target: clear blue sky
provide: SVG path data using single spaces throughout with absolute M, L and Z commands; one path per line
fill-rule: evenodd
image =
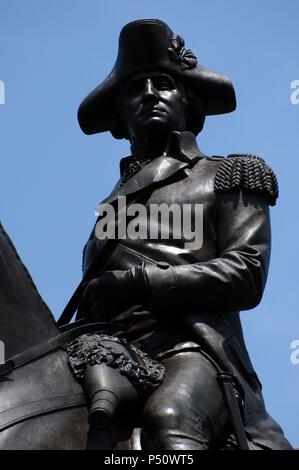
M 77 107 L 84 96 L 107 75 L 115 62 L 119 31 L 123 25 L 132 20 L 149 17 L 163 19 L 182 36 L 204 66 L 228 74 L 235 85 L 238 102 L 237 111 L 229 115 L 208 118 L 203 132 L 197 140 L 204 153 L 220 155 L 243 152 L 261 155 L 275 170 L 280 181 L 280 199 L 272 212 L 273 247 L 269 278 L 262 303 L 256 309 L 242 313 L 246 340 L 254 364 L 264 385 L 264 395 L 268 409 L 283 427 L 294 446 L 299 447 L 299 367 L 290 363 L 290 342 L 299 338 L 298 303 L 298 186 L 299 165 L 298 160 L 299 106 L 290 103 L 290 83 L 299 78 L 299 55 L 298 0 L 184 0 L 138 0 L 25 0 L 0 0 L 0 78 L 5 84 L 6 103 L 0 106 L 0 149 L 1 155 L 0 218 L 54 315 L 58 316 L 80 278 L 82 249 L 94 222 L 94 208 L 109 193 L 118 178 L 118 159 L 130 152 L 127 142 L 114 140 L 109 133 L 86 137 L 80 130 L 76 120 Z

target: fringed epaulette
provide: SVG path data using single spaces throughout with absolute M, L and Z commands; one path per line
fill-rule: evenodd
M 265 198 L 271 206 L 275 206 L 279 191 L 277 179 L 274 172 L 266 163 L 262 158 L 249 154 L 231 154 L 225 159 L 221 163 L 216 173 L 214 187 L 215 192 L 221 192 L 238 191 L 242 189 L 243 191 L 257 194 Z

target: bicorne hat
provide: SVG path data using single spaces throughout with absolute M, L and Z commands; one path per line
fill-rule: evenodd
M 236 107 L 236 100 L 233 86 L 229 78 L 222 74 L 211 71 L 198 64 L 196 56 L 189 49 L 185 49 L 184 39 L 173 33 L 167 24 L 157 19 L 145 19 L 132 22 L 123 27 L 120 34 L 117 60 L 111 72 L 104 81 L 91 92 L 82 102 L 78 111 L 78 118 L 81 129 L 87 134 L 92 134 L 111 130 L 114 110 L 114 101 L 117 96 L 117 91 L 132 75 L 145 71 L 164 71 L 180 81 L 184 87 L 191 90 L 202 101 L 205 115 L 215 115 L 234 111 Z

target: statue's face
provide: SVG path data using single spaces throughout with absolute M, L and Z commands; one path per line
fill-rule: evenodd
M 168 74 L 160 72 L 149 72 L 135 75 L 125 83 L 121 101 L 121 115 L 127 127 L 131 141 L 152 137 L 158 137 L 167 134 L 171 131 L 181 131 L 186 129 L 186 102 L 183 91 L 173 78 Z

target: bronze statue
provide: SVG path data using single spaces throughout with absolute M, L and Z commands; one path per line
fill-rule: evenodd
M 126 25 L 120 33 L 118 57 L 111 73 L 80 105 L 78 117 L 81 128 L 87 135 L 109 130 L 116 137 L 130 140 L 132 156 L 120 160 L 121 178 L 104 203 L 115 206 L 120 197 L 126 197 L 126 209 L 139 202 L 149 209 L 152 204 L 175 204 L 179 206 L 201 204 L 203 208 L 203 242 L 200 248 L 186 248 L 186 239 L 173 236 L 177 228 L 172 222 L 169 238 L 121 237 L 115 241 L 98 236 L 96 225 L 85 247 L 82 292 L 77 319 L 96 317 L 118 325 L 112 341 L 110 336 L 88 335 L 78 338 L 67 347 L 72 367 L 79 380 L 85 378 L 85 387 L 91 399 L 90 416 L 104 428 L 114 415 L 110 405 L 114 399 L 121 408 L 122 398 L 112 398 L 117 383 L 123 382 L 123 402 L 126 406 L 135 401 L 142 409 L 142 436 L 145 448 L 152 450 L 188 450 L 235 447 L 291 448 L 280 428 L 265 411 L 260 383 L 251 363 L 244 341 L 238 311 L 255 307 L 261 300 L 266 281 L 270 254 L 270 230 L 269 205 L 275 205 L 278 194 L 277 180 L 274 173 L 261 158 L 252 155 L 236 154 L 225 157 L 205 156 L 197 146 L 195 136 L 202 130 L 206 116 L 231 112 L 236 106 L 234 90 L 229 78 L 202 67 L 191 50 L 185 48 L 185 41 L 160 20 L 139 20 Z M 161 232 L 161 225 L 147 216 L 138 218 L 138 226 L 149 225 L 153 233 Z M 232 400 L 239 404 L 239 413 L 234 414 L 227 404 Z M 140 370 L 145 371 L 150 383 L 144 384 L 144 375 L 139 376 L 144 387 L 137 381 Z M 111 377 L 111 399 L 107 395 L 107 386 L 109 373 Z M 115 358 L 122 357 L 120 368 Z
M 58 322 L 58 329 L 38 294 L 5 233 L 0 231 L 2 281 L 0 295 L 2 337 L 10 346 L 7 362 L 0 367 L 0 448 L 68 448 L 172 450 L 231 449 L 291 449 L 280 427 L 266 412 L 259 380 L 252 365 L 244 341 L 238 311 L 253 308 L 260 302 L 266 282 L 271 245 L 269 206 L 275 206 L 279 187 L 274 173 L 261 158 L 252 155 L 206 156 L 197 146 L 196 137 L 203 127 L 206 116 L 232 112 L 236 106 L 234 88 L 227 77 L 202 67 L 191 50 L 185 48 L 184 40 L 160 20 L 141 20 L 125 25 L 120 34 L 118 57 L 111 73 L 80 105 L 78 116 L 81 128 L 87 134 L 109 131 L 116 137 L 130 140 L 132 154 L 120 161 L 121 177 L 112 192 L 99 207 L 99 217 L 84 250 L 82 280 Z M 151 210 L 161 209 L 159 218 L 153 218 Z M 13 325 L 21 323 L 22 337 Z M 105 209 L 117 217 L 110 219 L 104 213 Z M 76 311 L 76 322 L 68 324 Z M 24 317 L 24 304 L 28 312 Z

